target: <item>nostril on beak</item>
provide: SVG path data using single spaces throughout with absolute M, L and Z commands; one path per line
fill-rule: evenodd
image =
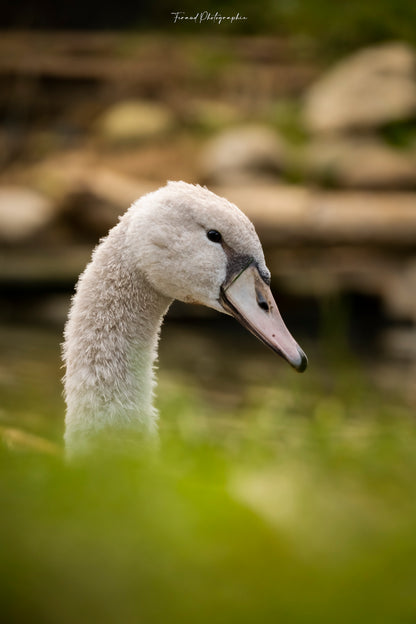
M 269 307 L 268 303 L 262 294 L 262 293 L 256 290 L 256 297 L 259 307 L 268 312 L 269 311 Z

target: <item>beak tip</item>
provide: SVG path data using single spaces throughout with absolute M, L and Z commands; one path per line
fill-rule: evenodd
M 294 366 L 297 371 L 297 372 L 301 373 L 305 371 L 308 365 L 308 359 L 305 353 L 298 347 L 299 358 L 299 362 L 295 363 Z

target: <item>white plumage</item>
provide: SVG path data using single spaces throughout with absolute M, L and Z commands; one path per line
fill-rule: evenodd
M 262 340 L 284 356 L 300 371 L 306 367 L 306 358 L 284 326 L 267 285 L 270 275 L 265 263 L 262 248 L 253 226 L 246 216 L 234 205 L 205 188 L 181 182 L 169 182 L 166 186 L 137 200 L 94 251 L 91 261 L 79 279 L 65 329 L 64 358 L 66 366 L 65 395 L 67 406 L 65 442 L 70 455 L 84 451 L 99 434 L 108 435 L 110 440 L 124 434 L 133 438 L 142 434 L 154 436 L 157 430 L 158 415 L 153 405 L 154 375 L 153 369 L 162 321 L 173 299 L 203 304 L 219 311 L 233 314 Z M 256 308 L 244 310 L 237 302 L 243 273 L 250 283 L 252 272 L 254 280 L 249 304 Z M 262 321 L 273 324 L 275 334 L 267 336 L 261 326 Z M 207 235 L 213 231 L 219 232 L 221 240 L 214 242 Z M 280 330 L 284 344 L 271 344 Z M 270 305 L 265 311 L 264 297 Z

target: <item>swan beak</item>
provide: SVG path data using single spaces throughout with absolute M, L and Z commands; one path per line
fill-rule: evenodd
M 289 362 L 298 372 L 302 372 L 306 369 L 308 361 L 306 356 L 286 327 L 281 316 L 269 286 L 263 281 L 254 262 L 253 262 L 233 279 L 221 287 L 220 302 L 225 311 L 231 314 L 244 326 L 265 344 Z

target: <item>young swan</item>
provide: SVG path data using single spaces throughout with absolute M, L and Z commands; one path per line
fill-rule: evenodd
M 201 304 L 232 315 L 266 344 L 286 359 L 297 371 L 303 371 L 307 364 L 306 356 L 286 329 L 270 290 L 270 274 L 266 266 L 261 245 L 252 223 L 236 206 L 205 188 L 181 182 L 169 182 L 166 186 L 144 196 L 134 203 L 96 248 L 91 261 L 79 279 L 65 329 L 64 360 L 66 364 L 65 395 L 67 406 L 65 440 L 68 453 L 72 455 L 88 450 L 94 441 L 104 434 L 110 441 L 139 437 L 139 432 L 151 436 L 157 433 L 158 414 L 153 405 L 154 367 L 160 328 L 165 314 L 174 299 Z

